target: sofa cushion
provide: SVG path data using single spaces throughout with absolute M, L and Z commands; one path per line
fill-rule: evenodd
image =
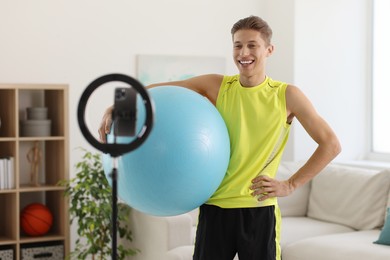
M 191 260 L 193 259 L 194 245 L 186 245 L 188 246 L 183 246 L 177 247 L 167 252 L 167 255 L 164 259 L 161 255 L 160 258 L 160 259 L 165 260 Z
M 193 226 L 197 226 L 198 222 L 199 212 L 199 208 L 197 208 L 187 213 L 188 214 L 190 215 L 192 220 L 192 224 Z
M 296 241 L 311 237 L 314 237 L 324 235 L 350 232 L 354 231 L 352 228 L 334 223 L 330 223 L 306 217 L 282 217 L 281 232 L 281 239 L 280 243 L 283 251 L 283 248 Z
M 308 216 L 317 219 L 349 226 L 358 230 L 367 230 L 381 227 L 384 222 L 385 211 L 390 187 L 390 170 L 385 170 L 381 171 L 337 165 L 330 165 L 323 170 L 317 177 L 313 179 L 309 201 L 308 212 Z
M 295 191 L 291 195 L 284 197 L 279 197 L 278 202 L 281 212 L 282 217 L 291 216 L 299 216 L 301 217 L 306 216 L 309 198 L 310 188 L 310 182 L 301 187 Z M 276 179 L 281 180 L 285 180 L 289 179 L 291 175 L 292 175 L 302 166 L 303 162 L 282 162 L 279 167 L 277 172 Z
M 380 234 L 379 239 L 374 242 L 377 244 L 390 245 L 390 207 L 388 208 L 387 209 L 387 215 L 385 223 L 383 228 Z
M 390 189 L 389 191 L 387 203 L 387 208 L 390 208 Z M 390 213 L 390 211 L 386 210 L 385 219 L 389 217 Z
M 382 245 L 373 244 L 372 241 L 377 238 L 379 234 L 379 230 L 370 230 L 368 231 L 362 231 L 345 233 L 339 234 L 327 235 L 301 240 L 291 244 L 284 248 L 282 248 L 282 260 L 289 260 L 343 260 L 347 259 L 356 260 L 388 260 L 390 255 L 390 247 Z

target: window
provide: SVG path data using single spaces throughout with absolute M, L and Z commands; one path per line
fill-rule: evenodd
M 390 0 L 373 0 L 373 40 L 372 81 L 372 143 L 371 148 L 373 153 L 380 153 L 388 154 L 390 160 L 390 31 L 388 27 L 390 23 Z

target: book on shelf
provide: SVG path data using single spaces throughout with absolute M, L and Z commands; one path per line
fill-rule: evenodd
M 5 174 L 4 163 L 4 159 L 0 159 L 0 190 L 5 189 Z
M 12 157 L 2 157 L 4 158 L 0 158 L 0 190 L 8 189 L 12 189 L 15 187 L 14 168 L 14 158 Z
M 7 167 L 8 169 L 8 185 L 9 189 L 11 189 L 15 188 L 15 183 L 14 178 L 15 180 L 14 169 L 14 159 L 13 157 L 9 157 L 7 161 L 8 163 Z

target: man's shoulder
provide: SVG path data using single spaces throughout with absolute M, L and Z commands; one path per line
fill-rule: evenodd
M 235 75 L 224 75 L 222 85 L 227 85 L 229 86 L 234 84 L 239 83 L 239 75 L 237 74 Z
M 280 80 L 276 80 L 269 77 L 268 78 L 268 84 L 269 86 L 274 88 L 281 87 L 286 87 L 290 86 L 290 84 L 286 82 Z

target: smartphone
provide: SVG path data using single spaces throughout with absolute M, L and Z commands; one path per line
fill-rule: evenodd
M 113 116 L 112 114 L 114 125 L 114 134 L 117 136 L 134 136 L 136 133 L 137 108 L 137 92 L 134 88 L 130 87 L 119 87 L 115 89 L 114 99 L 114 103 Z

